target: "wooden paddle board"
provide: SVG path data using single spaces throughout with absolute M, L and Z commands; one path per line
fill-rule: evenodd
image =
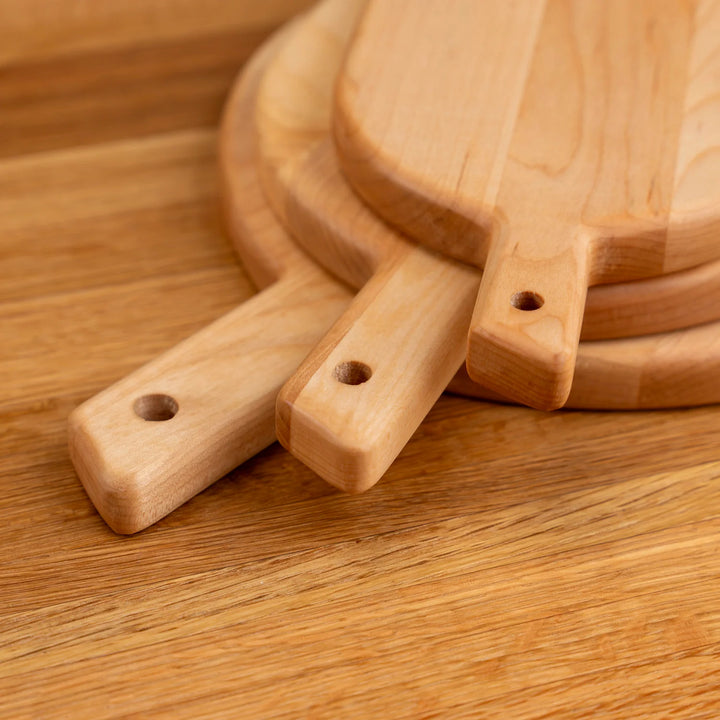
M 134 533 L 152 524 L 274 440 L 274 408 L 276 391 L 350 301 L 350 290 L 313 265 L 301 251 L 297 250 L 270 210 L 258 184 L 252 128 L 252 109 L 259 74 L 280 41 L 275 39 L 250 61 L 229 97 L 220 134 L 220 162 L 226 222 L 236 248 L 258 287 L 269 287 L 255 298 L 79 407 L 69 419 L 69 450 L 81 481 L 101 515 L 117 533 Z M 678 338 L 672 373 L 664 366 L 665 348 L 679 334 L 672 334 L 635 354 L 633 366 L 613 360 L 612 352 L 600 357 L 605 343 L 593 344 L 598 350 L 584 355 L 589 343 L 582 343 L 576 383 L 570 403 L 590 407 L 648 407 L 717 402 L 720 398 L 720 348 L 709 340 L 720 337 L 720 326 L 708 325 Z M 480 390 L 459 375 L 452 390 L 479 395 Z M 593 379 L 603 370 L 603 382 L 616 393 L 600 393 Z M 695 349 L 705 349 L 701 358 Z M 626 350 L 616 356 L 628 357 Z
M 420 422 L 444 386 L 451 369 L 449 351 L 459 354 L 463 341 L 463 324 L 470 321 L 466 295 L 473 292 L 479 279 L 470 277 L 458 265 L 405 241 L 380 222 L 356 200 L 339 175 L 333 148 L 328 137 L 334 67 L 338 68 L 353 22 L 351 3 L 330 0 L 316 8 L 289 37 L 265 73 L 258 95 L 256 114 L 259 154 L 259 166 L 270 202 L 298 241 L 328 268 L 363 290 L 327 339 L 314 350 L 294 379 L 284 388 L 278 400 L 278 437 L 285 446 L 330 482 L 351 491 L 359 491 L 375 483 Z M 627 386 L 618 385 L 618 396 L 610 386 L 604 395 L 595 393 L 593 402 L 632 406 L 634 396 L 626 394 Z M 452 323 L 446 326 L 443 315 L 453 309 Z M 458 322 L 458 313 L 464 313 L 464 321 Z
M 546 410 L 562 405 L 570 390 L 587 286 L 673 272 L 717 259 L 720 254 L 720 52 L 720 14 L 717 1 L 652 0 L 593 2 L 566 0 L 413 2 L 369 0 L 336 90 L 335 134 L 343 170 L 357 192 L 383 217 L 432 248 L 486 268 L 469 336 L 468 368 L 472 377 L 508 397 Z

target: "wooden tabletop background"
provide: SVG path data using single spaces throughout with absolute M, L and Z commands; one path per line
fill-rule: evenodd
M 252 295 L 253 291 L 220 224 L 216 170 L 216 128 L 223 98 L 237 70 L 271 28 L 308 1 L 116 0 L 100 3 L 0 0 L 0 527 L 0 716 L 4 718 L 436 718 L 720 717 L 720 411 L 716 407 L 660 412 L 610 413 L 562 411 L 550 414 L 444 396 L 377 488 L 363 496 L 349 497 L 331 488 L 275 444 L 148 530 L 129 538 L 115 535 L 97 515 L 73 471 L 66 446 L 66 417 L 76 405 Z

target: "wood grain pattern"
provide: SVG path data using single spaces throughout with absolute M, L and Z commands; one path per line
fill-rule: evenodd
M 278 390 L 349 302 L 350 292 L 307 261 L 282 234 L 264 204 L 254 169 L 254 144 L 249 133 L 245 142 L 234 142 L 237 126 L 232 118 L 223 126 L 223 145 L 232 140 L 232 151 L 224 154 L 223 183 L 230 187 L 224 194 L 235 198 L 228 210 L 242 256 L 261 283 L 271 287 L 81 405 L 69 417 L 69 445 L 72 462 L 91 500 L 107 523 L 118 533 L 133 533 L 145 529 L 275 440 L 274 411 Z M 240 117 L 250 115 L 261 71 L 280 39 L 280 34 L 266 44 L 237 83 L 232 102 Z
M 313 267 L 293 246 L 273 220 L 259 192 L 253 161 L 254 147 L 248 128 L 255 78 L 271 49 L 269 45 L 234 91 L 223 133 L 224 182 L 230 220 L 240 252 L 259 286 L 275 282 L 277 286 L 218 321 L 86 403 L 70 417 L 70 446 L 74 463 L 96 508 L 116 532 L 131 533 L 147 527 L 274 440 L 272 416 L 275 393 L 348 302 L 349 292 Z M 313 449 L 311 465 L 319 467 L 345 489 L 364 489 L 382 475 L 417 426 L 405 420 L 421 383 L 437 383 L 435 394 L 424 400 L 428 407 L 444 387 L 460 360 L 462 327 L 469 308 L 456 307 L 457 323 L 446 331 L 456 337 L 456 360 L 446 362 L 448 342 L 438 342 L 439 355 L 425 354 L 424 341 L 435 332 L 432 311 L 450 314 L 429 291 L 418 293 L 430 303 L 429 307 L 411 305 L 406 311 L 419 346 L 405 342 L 409 329 L 393 327 L 380 344 L 388 293 L 397 285 L 383 277 L 353 306 L 366 315 L 371 334 L 363 336 L 355 315 L 346 316 L 333 331 L 343 338 L 338 351 L 325 362 L 343 368 L 344 353 L 353 341 L 374 370 L 381 368 L 396 337 L 407 354 L 406 362 L 394 364 L 395 378 L 375 377 L 371 392 L 360 396 L 354 388 L 348 388 L 354 401 L 352 423 L 345 416 L 337 420 L 341 429 L 349 427 L 356 439 L 359 427 L 367 428 L 366 455 L 356 453 L 357 442 L 349 448 L 350 461 L 327 460 L 328 453 L 317 452 L 317 443 L 305 441 Z M 717 347 L 712 328 L 704 328 L 675 337 L 659 338 L 638 345 L 616 344 L 593 347 L 583 355 L 574 402 L 594 406 L 630 407 L 707 402 L 715 398 L 706 378 L 715 378 Z M 434 285 L 434 260 L 424 252 L 389 263 L 390 273 L 400 272 L 401 283 L 412 271 L 420 288 Z M 487 398 L 487 393 L 460 375 L 452 385 L 452 391 Z M 329 372 L 320 397 L 332 397 L 337 379 Z M 388 413 L 388 394 L 397 393 L 401 413 Z M 367 313 L 368 297 L 381 315 Z M 324 415 L 315 407 L 308 411 L 311 419 Z M 614 389 L 610 396 L 597 388 L 606 384 Z M 373 345 L 381 351 L 377 357 L 367 355 Z M 45 162 L 44 173 L 52 178 L 52 167 Z M 467 287 L 474 293 L 475 282 L 468 278 Z
M 452 378 L 464 358 L 467 320 L 477 293 L 478 277 L 471 267 L 438 256 L 421 247 L 388 237 L 368 282 L 329 333 L 321 339 L 277 397 L 277 435 L 281 443 L 333 485 L 349 492 L 362 492 L 373 486 L 387 470 Z M 259 151 L 259 169 L 271 205 L 284 216 L 297 186 L 307 186 L 308 170 L 317 145 L 317 130 L 326 140 L 330 92 L 339 58 L 364 2 L 323 2 L 291 29 L 283 45 L 268 66 L 259 85 L 255 117 Z M 321 237 L 309 241 L 322 245 Z M 288 231 L 297 232 L 291 222 Z
M 162 44 L 141 44 L 131 50 L 112 47 L 112 43 L 88 57 L 87 53 L 79 52 L 3 67 L 2 98 L 3 106 L 0 118 L 0 158 L 72 146 L 85 145 L 211 125 L 217 123 L 227 87 L 239 67 L 267 34 L 269 27 L 251 28 L 244 31 L 220 30 L 212 36 L 202 35 Z M 122 100 L 128 90 L 134 95 L 132 107 Z M 95 121 L 90 127 L 84 119 L 91 115 Z M 105 7 L 112 2 L 92 3 Z
M 66 2 L 55 0 L 1 0 L 0 5 L 0 64 L 4 66 L 17 64 L 33 66 L 39 60 L 57 60 L 68 56 L 89 53 L 93 59 L 101 61 L 107 50 L 124 50 L 123 62 L 118 61 L 114 71 L 123 72 L 122 64 L 134 61 L 135 50 L 143 46 L 154 46 L 160 56 L 165 43 L 178 41 L 189 42 L 189 48 L 196 38 L 209 38 L 220 33 L 232 32 L 241 45 L 245 32 L 267 32 L 290 15 L 310 5 L 311 0 L 265 0 L 261 3 L 245 0 L 229 3 L 219 0 L 152 0 L 106 0 L 101 3 L 72 0 Z M 86 67 L 85 79 L 94 77 L 93 68 Z M 208 46 L 204 60 L 212 58 L 213 52 Z
M 0 542 L 0 715 L 10 718 L 287 718 L 548 717 L 715 718 L 718 704 L 718 516 L 717 408 L 632 413 L 568 412 L 550 414 L 443 396 L 380 485 L 362 497 L 339 494 L 275 444 L 142 534 L 119 538 L 99 518 L 72 469 L 66 446 L 66 417 L 79 403 L 250 297 L 253 291 L 219 226 L 213 126 L 138 138 L 129 119 L 128 141 L 63 150 L 74 193 L 64 192 L 61 172 L 49 186 L 25 185 L 37 201 L 24 216 L 0 213 L 0 274 L 14 296 L 1 298 L 0 391 Z M 108 152 L 128 156 L 128 186 L 140 175 L 153 189 L 143 203 L 129 202 L 126 188 L 85 214 L 81 197 L 95 197 Z M 173 142 L 185 150 L 176 175 L 163 159 Z M 18 266 L 18 234 L 22 233 L 26 261 Z M 94 132 L 93 113 L 84 116 L 88 133 Z M 124 95 L 129 108 L 135 98 L 130 86 Z M 85 175 L 69 172 L 77 161 Z
M 333 109 L 330 103 L 341 63 L 365 1 L 351 2 L 324 2 L 305 19 L 302 33 L 286 42 L 290 45 L 276 60 L 261 90 L 258 111 L 258 125 L 262 180 L 274 209 L 304 249 L 344 281 L 357 288 L 364 286 L 384 259 L 406 244 L 406 237 L 393 232 L 352 193 L 338 170 L 338 159 L 329 142 Z M 634 282 L 605 284 L 589 288 L 580 338 L 593 340 L 659 333 L 717 320 L 720 316 L 720 260 L 688 269 Z
M 469 336 L 468 368 L 474 379 L 514 399 L 549 410 L 563 403 L 570 389 L 587 285 L 655 275 L 718 257 L 716 132 L 711 110 L 696 111 L 697 104 L 714 107 L 718 91 L 717 74 L 698 61 L 697 55 L 714 62 L 711 47 L 717 47 L 718 22 L 712 1 L 700 5 L 696 16 L 692 3 L 575 3 L 562 1 L 478 4 L 462 0 L 429 10 L 408 2 L 370 3 L 352 47 L 338 93 L 336 136 L 343 168 L 356 189 L 381 215 L 435 248 L 486 267 Z
M 331 85 L 355 17 L 346 2 L 325 2 L 294 27 L 265 72 L 258 93 L 256 113 L 260 171 L 274 209 L 305 248 L 337 274 L 364 288 L 322 343 L 315 348 L 278 396 L 278 438 L 292 453 L 332 484 L 351 492 L 365 491 L 378 481 L 447 384 L 462 353 L 464 334 L 479 277 L 404 241 L 364 209 L 343 184 L 329 139 Z M 718 325 L 653 337 L 588 345 L 581 353 L 570 402 L 577 406 L 626 408 L 704 402 L 717 396 Z M 460 376 L 450 386 L 455 392 L 488 398 L 488 391 Z M 237 116 L 236 126 L 241 132 L 244 109 L 231 107 L 227 111 Z

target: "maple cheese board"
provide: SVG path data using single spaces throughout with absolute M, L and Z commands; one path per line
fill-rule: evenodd
M 256 115 L 259 146 L 259 168 L 268 197 L 275 210 L 306 251 L 353 287 L 363 287 L 381 261 L 401 246 L 408 249 L 407 237 L 394 233 L 352 193 L 339 169 L 337 154 L 329 146 L 333 85 L 341 69 L 341 60 L 365 3 L 361 0 L 352 0 L 342 3 L 331 0 L 321 4 L 286 41 L 282 51 L 264 76 Z M 588 290 L 581 332 L 582 340 L 630 337 L 689 327 L 720 319 L 720 259 L 689 269 L 638 281 L 597 285 Z
M 102 517 L 117 533 L 136 533 L 155 522 L 275 440 L 274 411 L 277 391 L 352 300 L 351 290 L 319 268 L 295 246 L 270 209 L 258 180 L 253 119 L 256 89 L 263 71 L 290 33 L 287 29 L 280 31 L 249 61 L 229 95 L 220 132 L 220 161 L 225 217 L 229 233 L 246 269 L 260 288 L 268 288 L 238 308 L 75 409 L 68 424 L 71 459 L 85 488 Z M 720 402 L 720 343 L 720 323 L 700 327 L 651 337 L 636 346 L 635 340 L 581 344 L 576 381 L 569 404 L 581 407 L 659 407 Z M 491 396 L 459 373 L 448 389 L 474 396 Z
M 334 134 L 344 175 L 375 212 L 413 238 L 445 254 L 485 268 L 469 335 L 467 363 L 471 377 L 507 397 L 543 409 L 562 407 L 570 391 L 588 286 L 670 273 L 716 260 L 720 254 L 720 5 L 714 0 L 573 2 L 569 0 L 530 0 L 522 2 L 459 0 L 426 2 L 369 0 L 355 32 L 335 91 Z
M 294 379 L 283 389 L 278 400 L 278 438 L 287 448 L 331 483 L 356 492 L 372 485 L 390 464 L 444 388 L 462 356 L 471 303 L 481 274 L 408 242 L 379 220 L 352 194 L 340 174 L 330 135 L 333 83 L 362 4 L 329 0 L 314 9 L 292 32 L 265 73 L 259 89 L 256 112 L 260 170 L 270 203 L 298 242 L 324 266 L 362 291 L 328 338 L 311 353 Z M 605 354 L 618 374 L 614 382 L 605 371 L 604 381 L 575 389 L 572 405 L 633 407 L 640 397 L 629 389 L 639 369 L 632 342 L 614 345 L 615 356 Z M 646 281 L 603 287 L 597 302 L 608 301 L 608 309 L 620 298 L 627 299 L 638 285 L 636 300 L 646 299 L 650 317 L 655 309 L 652 287 L 681 299 L 681 288 L 693 289 L 695 270 Z M 456 385 L 466 393 L 488 397 L 488 392 L 464 380 Z M 337 373 L 349 365 L 357 374 L 346 382 Z M 583 358 L 576 382 L 581 384 L 588 369 Z M 596 305 L 596 316 L 607 324 L 607 315 Z M 623 331 L 622 322 L 616 321 L 615 331 Z M 594 389 L 592 400 L 582 394 Z M 711 280 L 717 285 L 717 266 Z M 629 377 L 618 383 L 625 369 Z M 645 394 L 642 403 L 654 402 Z M 693 321 L 688 307 L 687 322 Z

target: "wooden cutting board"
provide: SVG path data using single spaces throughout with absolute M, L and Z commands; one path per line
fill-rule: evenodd
M 243 35 L 193 0 L 110 0 L 100 3 L 5 1 L 6 17 L 28 16 L 34 35 L 13 33 L 16 44 L 52 52 L 46 38 L 66 39 L 68 29 L 45 9 L 71 14 L 83 39 L 89 38 L 85 16 L 97 8 L 116 27 L 118 12 L 136 14 L 138 42 L 125 50 L 93 52 L 3 67 L 3 128 L 15 107 L 18 133 L 1 136 L 0 287 L 3 339 L 0 361 L 0 477 L 5 478 L 0 511 L 3 554 L 0 704 L 3 718 L 81 719 L 240 717 L 285 720 L 314 714 L 321 718 L 505 718 L 535 720 L 543 716 L 610 719 L 711 717 L 718 706 L 720 490 L 717 451 L 720 406 L 671 411 L 546 413 L 443 396 L 387 476 L 369 493 L 354 497 L 335 491 L 275 444 L 148 530 L 130 537 L 115 536 L 93 509 L 67 457 L 66 420 L 75 405 L 250 296 L 249 284 L 229 253 L 218 222 L 213 145 L 219 100 L 259 33 Z M 169 43 L 150 36 L 153 28 L 172 32 L 182 19 L 168 8 L 194 8 L 197 20 Z M 240 16 L 242 6 L 289 7 L 292 0 L 211 2 Z M 112 135 L 97 137 L 111 97 L 116 123 Z M 39 133 L 56 143 L 49 153 Z M 21 118 L 33 119 L 23 137 Z
M 260 188 L 254 161 L 255 149 L 252 133 L 252 109 L 259 75 L 281 40 L 279 34 L 248 64 L 230 96 L 221 132 L 221 167 L 226 219 L 241 260 L 258 286 L 267 290 L 76 408 L 69 418 L 69 450 L 77 474 L 100 515 L 117 533 L 130 534 L 148 527 L 275 440 L 275 401 L 279 389 L 350 302 L 352 291 L 312 263 L 291 241 L 270 210 Z
M 242 261 L 258 286 L 268 288 L 251 300 L 78 407 L 69 418 L 69 450 L 79 478 L 102 517 L 117 533 L 132 534 L 148 527 L 275 440 L 275 400 L 279 389 L 351 300 L 351 290 L 320 269 L 296 247 L 270 210 L 261 190 L 256 170 L 252 117 L 257 82 L 265 64 L 276 51 L 281 38 L 279 34 L 248 63 L 229 98 L 221 132 L 220 162 L 226 221 Z
M 269 45 L 249 63 L 229 99 L 221 133 L 221 165 L 227 224 L 244 263 L 259 287 L 270 287 L 252 300 L 79 407 L 70 418 L 70 451 L 79 476 L 100 514 L 117 533 L 134 533 L 157 521 L 274 440 L 274 409 L 276 392 L 352 298 L 349 290 L 313 265 L 294 246 L 269 209 L 258 185 L 250 126 L 258 73 L 275 49 Z M 688 404 L 717 401 L 719 396 L 701 373 L 696 375 L 697 396 L 685 398 Z M 591 385 L 580 370 L 575 401 L 591 400 Z M 644 389 L 642 364 L 639 360 L 635 381 L 627 379 L 627 397 Z M 664 378 L 661 371 L 648 380 L 649 395 L 640 400 L 650 403 L 658 397 L 651 389 Z M 697 372 L 686 356 L 679 365 Z M 608 381 L 612 383 L 615 366 L 607 368 Z M 462 392 L 463 377 L 457 378 L 455 390 Z M 476 395 L 479 389 L 471 385 L 465 390 Z M 601 408 L 605 398 L 594 398 Z M 588 366 L 588 377 L 597 371 Z M 673 380 L 681 385 L 682 375 Z M 158 418 L 147 421 L 141 415 Z
M 357 286 L 367 285 L 327 339 L 315 350 L 278 398 L 278 434 L 282 443 L 330 482 L 356 492 L 373 484 L 403 446 L 448 380 L 441 375 L 453 371 L 450 354 L 462 355 L 464 328 L 470 317 L 467 300 L 480 278 L 467 275 L 467 269 L 401 239 L 364 209 L 342 182 L 328 134 L 333 67 L 337 67 L 353 23 L 349 9 L 362 7 L 339 1 L 323 3 L 293 32 L 266 71 L 259 92 L 256 112 L 261 171 L 269 200 L 299 242 L 331 270 Z M 600 387 L 592 377 L 592 364 L 582 364 L 572 401 L 582 406 L 586 396 L 595 407 L 653 406 L 652 391 L 635 393 L 630 389 L 637 380 L 640 357 L 648 361 L 648 369 L 662 363 L 662 347 L 674 349 L 683 332 L 664 344 L 655 337 L 636 353 L 632 339 L 620 344 L 597 343 L 612 350 L 598 358 L 598 378 L 609 385 Z M 693 350 L 705 356 L 716 351 L 710 335 L 698 333 L 699 347 L 683 346 L 692 364 Z M 674 391 L 676 402 L 684 395 L 676 380 L 662 392 L 662 375 L 650 373 L 665 404 Z M 615 361 L 610 372 L 618 372 L 614 384 L 608 375 L 610 357 Z M 668 355 L 668 368 L 677 367 L 677 357 Z M 346 380 L 338 376 L 346 370 L 355 372 Z
M 372 275 L 381 259 L 392 253 L 397 244 L 398 234 L 388 234 L 387 226 L 348 192 L 347 184 L 337 171 L 337 158 L 324 147 L 328 137 L 331 111 L 329 107 L 333 84 L 345 48 L 365 4 L 360 0 L 339 3 L 331 1 L 315 10 L 307 28 L 293 40 L 276 63 L 272 78 L 266 79 L 261 99 L 260 120 L 261 140 L 265 183 L 271 200 L 286 223 L 303 227 L 310 212 L 321 225 L 298 238 L 304 248 L 335 274 L 354 287 L 362 287 Z M 687 270 L 638 281 L 598 285 L 588 290 L 581 334 L 583 340 L 628 337 L 669 331 L 720 319 L 720 263 L 719 259 Z M 296 220 L 288 217 L 294 210 L 294 197 L 305 190 L 291 175 L 295 160 L 315 145 L 323 145 L 322 151 L 312 150 L 328 165 L 317 173 L 326 172 L 333 178 L 322 191 L 323 198 L 306 191 L 297 212 L 302 216 Z
M 335 132 L 343 169 L 356 191 L 383 217 L 432 248 L 486 268 L 469 336 L 468 369 L 473 378 L 513 399 L 547 410 L 562 405 L 570 391 L 587 286 L 667 273 L 716 259 L 720 253 L 720 176 L 718 91 L 720 87 L 720 14 L 714 1 L 695 3 L 655 0 L 595 2 L 553 0 L 518 3 L 432 0 L 421 4 L 406 0 L 390 3 L 371 0 L 353 41 L 337 90 Z

